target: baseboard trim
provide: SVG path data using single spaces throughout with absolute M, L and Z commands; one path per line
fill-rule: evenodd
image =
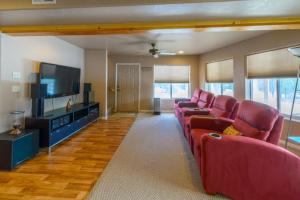
M 100 118 L 103 120 L 108 120 L 108 116 L 104 116 Z
M 160 112 L 165 113 L 173 113 L 175 111 L 171 110 L 163 110 Z
M 138 112 L 143 113 L 150 113 L 155 111 L 153 110 L 141 110 Z M 159 112 L 164 113 L 173 113 L 173 110 L 162 110 Z
M 141 110 L 138 112 L 143 113 L 151 113 L 155 111 L 153 110 Z

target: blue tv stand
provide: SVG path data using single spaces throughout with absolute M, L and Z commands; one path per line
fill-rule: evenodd
M 15 168 L 16 166 L 33 157 L 39 152 L 39 130 L 22 130 L 22 133 L 19 135 L 9 135 L 10 131 L 5 132 L 0 134 L 0 169 L 3 170 L 11 170 Z
M 27 129 L 40 129 L 40 148 L 48 148 L 48 153 L 51 154 L 51 148 L 58 144 L 62 142 L 93 122 L 98 120 L 100 111 L 99 107 L 99 103 L 95 102 L 96 103 L 91 103 L 87 105 L 81 104 L 77 104 L 73 105 L 71 110 L 67 110 L 64 108 L 57 109 L 49 112 L 46 112 L 43 117 L 33 118 L 25 118 L 25 125 Z

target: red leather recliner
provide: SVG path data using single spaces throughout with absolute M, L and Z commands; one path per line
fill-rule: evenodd
M 208 113 L 210 117 L 217 118 L 226 118 L 230 119 L 235 116 L 238 108 L 238 102 L 236 98 L 229 96 L 224 95 L 220 95 L 215 98 L 215 99 L 212 107 L 210 108 Z M 191 135 L 190 122 L 191 116 L 196 115 L 202 113 L 193 112 L 195 113 L 190 112 L 186 112 L 182 118 L 181 124 L 182 122 L 184 129 L 184 133 L 189 143 L 191 143 Z
M 214 100 L 214 96 L 213 93 L 202 91 L 200 95 L 199 100 L 196 106 L 197 107 L 181 107 L 181 105 L 179 105 L 178 110 L 178 119 L 184 129 L 184 117 L 187 116 L 203 114 L 208 114 L 209 110 L 210 112 L 209 108 L 211 107 Z M 195 110 L 196 109 L 198 110 Z
M 222 133 L 228 126 L 233 125 L 234 128 L 240 132 L 242 136 L 250 137 L 256 139 L 261 140 L 277 145 L 279 141 L 283 128 L 284 119 L 277 110 L 267 105 L 261 103 L 250 101 L 244 101 L 240 103 L 240 104 L 237 116 L 234 121 L 227 119 L 221 118 L 217 119 L 191 118 L 190 123 L 191 133 L 190 142 L 191 148 L 198 166 L 200 166 L 201 158 L 201 137 L 209 133 Z
M 281 200 L 285 199 L 292 200 L 298 200 L 300 197 L 300 158 L 292 153 L 276 145 L 248 137 L 238 136 L 224 136 L 220 139 L 216 139 L 208 135 L 204 135 L 201 139 L 201 149 L 202 153 L 201 160 L 201 178 L 205 191 L 209 194 L 222 194 L 236 200 Z
M 183 98 L 175 99 L 174 106 L 173 104 L 174 111 L 176 116 L 178 117 L 179 113 L 179 105 L 182 109 L 182 107 L 196 107 L 199 100 L 200 95 L 202 91 L 202 89 L 197 88 L 194 92 L 192 98 L 188 99 L 189 98 Z

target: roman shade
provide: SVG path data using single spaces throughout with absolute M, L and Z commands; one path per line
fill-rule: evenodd
M 297 76 L 297 71 L 299 67 L 300 61 L 300 59 L 294 56 L 289 52 L 287 48 L 283 49 L 277 50 L 256 54 L 247 56 L 247 78 L 251 79 L 252 78 L 261 78 L 282 77 L 293 77 Z
M 190 67 L 188 66 L 180 66 L 162 65 L 156 65 L 154 68 L 154 82 L 157 83 L 189 83 L 190 81 Z
M 233 59 L 230 59 L 218 62 L 208 63 L 206 67 L 206 82 L 209 83 L 229 83 L 233 82 Z

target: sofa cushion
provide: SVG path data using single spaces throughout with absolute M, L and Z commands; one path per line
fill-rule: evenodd
M 212 93 L 204 91 L 202 91 L 199 98 L 198 105 L 199 108 L 208 108 L 213 100 L 214 96 Z
M 198 154 L 200 157 L 201 150 L 200 152 L 201 146 L 201 137 L 206 134 L 212 133 L 216 133 L 221 134 L 221 132 L 214 131 L 207 129 L 192 129 L 190 134 L 189 138 L 187 138 L 190 145 L 190 147 L 192 152 Z
M 190 101 L 194 103 L 198 103 L 199 97 L 202 92 L 202 90 L 200 89 L 195 89 L 195 90 L 192 97 Z
M 233 124 L 234 128 L 235 128 L 240 131 L 243 136 L 253 137 L 258 139 L 265 140 L 267 139 L 269 135 L 271 130 L 273 129 L 274 125 L 278 118 L 279 114 L 279 112 L 275 109 L 267 105 L 260 103 L 252 101 L 244 101 L 240 104 L 240 108 L 239 110 L 236 118 Z
M 224 95 L 220 95 L 215 98 L 215 99 L 212 107 L 211 114 L 217 117 L 222 117 L 229 118 L 232 113 L 236 103 L 237 103 L 237 99 L 236 99 L 233 97 L 228 96 Z

